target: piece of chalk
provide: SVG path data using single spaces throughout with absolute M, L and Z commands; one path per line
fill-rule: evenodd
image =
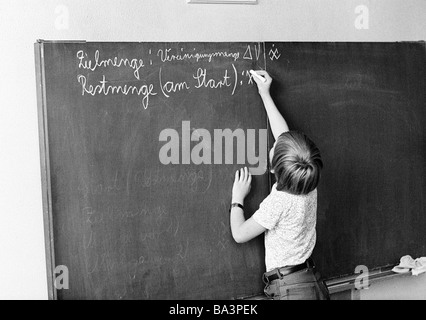
M 253 70 L 250 70 L 250 73 L 255 77 L 263 82 L 264 82 L 268 81 L 262 76 L 257 73 Z

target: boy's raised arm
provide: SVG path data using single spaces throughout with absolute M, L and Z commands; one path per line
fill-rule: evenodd
M 255 72 L 263 77 L 267 80 L 264 82 L 260 80 L 253 76 L 253 79 L 257 84 L 259 93 L 261 97 L 264 104 L 265 109 L 267 113 L 273 135 L 276 141 L 282 133 L 289 131 L 289 128 L 284 118 L 279 111 L 276 106 L 270 94 L 270 87 L 272 82 L 272 78 L 267 72 L 262 70 L 259 70 Z

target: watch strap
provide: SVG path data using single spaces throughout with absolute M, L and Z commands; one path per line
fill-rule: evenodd
M 238 207 L 242 209 L 243 210 L 244 210 L 244 206 L 242 204 L 238 203 L 232 203 L 230 206 L 229 212 L 230 211 L 231 213 L 231 211 L 234 207 Z

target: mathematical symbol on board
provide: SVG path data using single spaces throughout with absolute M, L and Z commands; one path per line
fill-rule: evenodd
M 261 45 L 259 42 L 257 46 L 255 44 L 256 59 L 259 60 L 261 51 Z
M 226 250 L 226 246 L 225 246 L 224 242 L 220 241 L 218 241 L 217 245 L 221 247 L 220 249 L 221 251 Z
M 273 49 L 271 48 L 269 52 L 269 56 L 272 61 L 275 59 L 276 60 L 278 60 L 281 56 L 281 54 L 280 54 L 278 49 L 277 48 Z
M 253 75 L 247 70 L 246 69 L 245 75 L 249 77 L 248 84 L 254 84 L 253 79 Z
M 253 59 L 252 56 L 251 48 L 249 44 L 247 48 L 247 49 L 243 57 L 244 59 L 251 60 Z

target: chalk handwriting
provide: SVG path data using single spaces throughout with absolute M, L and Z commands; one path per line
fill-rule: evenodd
M 86 197 L 89 195 L 98 195 L 102 194 L 111 195 L 118 194 L 122 188 L 119 183 L 118 175 L 118 171 L 116 171 L 113 178 L 107 181 L 98 182 L 93 181 L 93 175 L 91 180 L 82 180 L 76 189 L 79 191 Z
M 228 70 L 225 70 L 225 74 L 224 75 L 220 80 L 216 79 L 209 78 L 206 69 L 198 68 L 196 75 L 193 76 L 194 79 L 196 79 L 197 83 L 195 87 L 197 89 L 202 87 L 215 89 L 225 87 L 229 87 L 232 85 L 230 81 L 230 77 L 228 75 Z
M 138 59 L 136 58 L 132 59 L 115 57 L 111 58 L 101 59 L 99 50 L 96 50 L 94 56 L 94 60 L 91 60 L 86 52 L 82 50 L 77 52 L 78 68 L 81 69 L 89 70 L 93 72 L 98 68 L 105 68 L 110 66 L 118 68 L 122 67 L 126 67 L 131 68 L 136 79 L 140 80 L 140 69 L 145 66 L 143 59 Z
M 191 53 L 182 51 L 185 49 L 181 48 L 181 52 L 173 53 L 171 48 L 167 48 L 165 49 L 158 49 L 157 55 L 162 62 L 185 61 L 189 61 L 193 60 L 197 62 L 201 60 L 205 60 L 211 62 L 216 58 L 228 58 L 232 59 L 237 62 L 240 56 L 240 52 L 233 52 L 223 51 L 202 53 L 196 52 Z M 195 47 L 194 50 L 195 52 Z
M 159 75 L 160 87 L 164 96 L 168 98 L 170 97 L 169 93 L 175 93 L 179 91 L 185 90 L 189 90 L 191 88 L 190 87 L 186 81 L 178 82 L 168 81 L 164 83 L 163 82 L 162 68 L 160 68 L 159 71 Z
M 254 59 L 253 58 L 251 50 L 251 46 L 249 45 L 248 45 L 245 53 L 243 57 L 243 59 L 250 60 Z
M 278 49 L 274 47 L 276 46 L 273 43 L 272 47 L 269 52 L 269 56 L 270 60 L 278 60 L 281 56 L 281 55 Z
M 158 94 L 154 92 L 154 88 L 153 84 L 144 84 L 140 86 L 128 85 L 129 84 L 121 85 L 111 85 L 106 79 L 104 74 L 98 84 L 94 85 L 88 84 L 86 76 L 80 74 L 77 78 L 81 86 L 83 96 L 86 94 L 93 96 L 100 95 L 104 95 L 106 96 L 111 94 L 134 95 L 143 96 L 142 103 L 144 109 L 148 109 L 150 97 Z
M 168 98 L 177 93 L 182 92 L 192 93 L 194 89 L 221 89 L 232 88 L 231 95 L 235 94 L 238 85 L 255 85 L 248 73 L 249 82 L 244 81 L 244 73 L 253 68 L 251 60 L 259 61 L 263 52 L 262 58 L 266 60 L 266 54 L 261 43 L 256 44 L 249 44 L 243 48 L 209 51 L 204 48 L 188 47 L 163 47 L 158 49 L 148 48 L 139 52 L 131 57 L 126 57 L 124 53 L 114 54 L 109 56 L 103 53 L 99 49 L 94 51 L 78 50 L 76 54 L 76 63 L 78 70 L 77 80 L 82 96 L 115 95 L 129 96 L 133 95 L 142 96 L 141 103 L 145 111 L 149 106 L 152 98 L 159 93 Z M 171 77 L 164 73 L 165 66 L 174 65 L 178 67 L 183 63 L 187 67 L 194 68 L 193 73 L 182 73 L 181 79 L 176 79 L 176 69 L 171 69 Z M 271 60 L 279 59 L 280 53 L 273 47 L 268 54 Z M 132 71 L 132 78 L 126 78 L 126 70 Z M 118 69 L 117 78 L 113 77 L 112 69 Z M 241 67 L 243 67 L 243 78 L 241 78 Z M 182 78 L 186 74 L 188 78 Z M 230 70 L 234 71 L 232 75 Z
M 208 171 L 200 169 L 182 169 L 178 172 L 173 170 L 174 171 L 155 169 L 147 169 L 134 173 L 133 179 L 127 182 L 129 183 L 133 183 L 137 189 L 139 187 L 145 188 L 160 187 L 166 186 L 169 188 L 176 187 L 180 188 L 184 187 L 189 188 L 190 191 L 196 193 L 205 193 L 210 188 L 213 178 L 212 166 L 207 166 Z
M 129 221 L 131 224 L 134 220 L 139 218 L 155 220 L 157 225 L 162 225 L 167 224 L 168 228 L 168 222 L 164 223 L 168 218 L 168 212 L 165 206 L 160 206 L 149 208 L 145 206 L 138 208 L 132 208 L 124 209 L 117 205 L 104 207 L 96 207 L 92 205 L 82 208 L 82 214 L 84 218 L 86 223 L 90 225 L 95 225 L 113 223 L 119 223 L 123 221 Z

